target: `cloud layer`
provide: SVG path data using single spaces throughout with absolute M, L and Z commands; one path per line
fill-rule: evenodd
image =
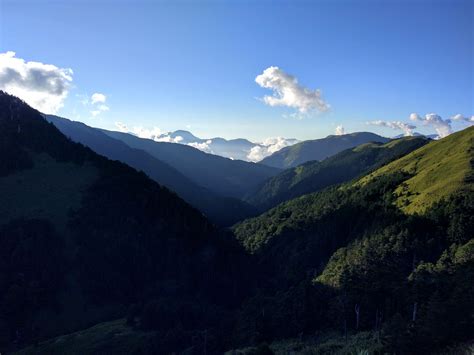
M 389 121 L 375 120 L 377 121 L 371 121 L 366 123 L 368 124 L 378 126 L 380 126 L 390 128 L 394 130 L 399 130 L 403 131 L 404 135 L 407 136 L 411 136 L 413 135 L 413 131 L 416 127 L 417 126 L 413 125 L 399 121 Z
M 68 68 L 59 68 L 54 65 L 30 61 L 28 62 L 23 59 L 16 57 L 16 53 L 11 51 L 4 53 L 0 53 L 0 89 L 19 97 L 31 106 L 44 113 L 50 114 L 54 114 L 62 107 L 70 89 L 73 78 L 73 71 Z
M 293 139 L 288 139 L 281 137 L 274 137 L 266 139 L 262 142 L 252 148 L 246 158 L 250 161 L 256 162 L 260 161 L 266 157 L 285 147 L 295 144 L 300 141 Z
M 163 132 L 157 126 L 150 129 L 139 126 L 130 127 L 120 122 L 116 122 L 115 125 L 119 131 L 132 134 L 141 138 L 151 139 L 157 142 L 177 143 L 193 147 L 207 153 L 219 155 L 233 159 L 235 158 L 255 162 L 259 161 L 284 147 L 292 145 L 300 141 L 296 139 L 288 139 L 281 137 L 268 138 L 259 143 L 248 142 L 242 146 L 236 147 L 235 141 L 228 141 L 222 138 L 208 139 L 202 139 L 194 136 L 189 132 L 179 131 L 186 136 L 177 135 L 177 132 Z M 190 141 L 192 139 L 195 141 Z
M 416 113 L 409 114 L 412 121 L 419 122 L 426 126 L 432 126 L 436 131 L 439 137 L 439 138 L 443 138 L 447 136 L 452 133 L 451 122 L 450 118 L 445 120 L 440 116 L 438 114 L 432 113 L 427 114 L 423 117 Z
M 464 116 L 461 114 L 457 114 L 453 116 L 452 115 L 451 120 L 456 121 L 466 122 L 470 123 L 474 123 L 474 116 L 468 117 Z
M 263 97 L 262 99 L 268 106 L 284 106 L 296 109 L 300 113 L 307 113 L 311 111 L 317 111 L 321 112 L 329 109 L 329 105 L 322 99 L 320 89 L 312 90 L 304 87 L 299 84 L 297 78 L 286 73 L 278 67 L 273 66 L 264 70 L 262 74 L 258 75 L 255 79 L 256 83 L 263 88 L 269 89 L 273 91 L 273 96 L 268 95 Z

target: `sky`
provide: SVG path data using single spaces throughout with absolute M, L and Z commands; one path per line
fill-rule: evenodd
M 451 0 L 255 1 L 162 1 L 0 0 L 0 89 L 12 92 L 42 111 L 81 121 L 89 125 L 110 129 L 142 129 L 163 132 L 186 128 L 201 137 L 247 138 L 256 142 L 271 137 L 312 139 L 343 132 L 370 131 L 389 136 L 416 132 L 446 134 L 473 124 L 474 82 L 474 2 L 470 0 Z

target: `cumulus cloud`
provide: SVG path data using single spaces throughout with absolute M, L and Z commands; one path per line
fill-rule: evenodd
M 95 94 L 91 95 L 91 102 L 92 104 L 101 103 L 105 103 L 107 98 L 106 95 L 99 93 L 93 93 Z
M 92 105 L 92 111 L 91 109 L 90 113 L 94 118 L 102 113 L 110 110 L 110 108 L 105 104 L 107 99 L 106 95 L 99 93 L 93 93 L 95 94 L 91 95 L 90 102 L 91 107 Z M 89 100 L 88 100 L 84 103 L 87 105 L 89 104 Z
M 288 139 L 281 137 L 272 137 L 266 139 L 259 144 L 251 148 L 250 152 L 248 153 L 247 158 L 250 161 L 256 162 L 260 161 L 266 157 L 285 147 L 292 145 L 299 142 L 298 140 L 294 139 Z
M 416 113 L 409 114 L 412 121 L 420 122 L 426 126 L 432 126 L 436 131 L 439 137 L 442 138 L 447 136 L 452 133 L 451 120 L 449 119 L 444 119 L 440 116 L 434 113 L 427 114 L 423 117 Z
M 461 114 L 457 114 L 453 116 L 452 115 L 451 120 L 456 121 L 461 121 L 470 123 L 474 123 L 474 116 L 468 117 Z
M 296 109 L 300 113 L 304 114 L 313 111 L 323 112 L 329 109 L 329 105 L 322 99 L 320 89 L 312 90 L 304 87 L 299 84 L 297 78 L 284 72 L 284 71 L 277 67 L 272 66 L 262 71 L 264 72 L 255 78 L 256 83 L 263 88 L 269 89 L 273 91 L 273 95 L 264 96 L 262 100 L 269 106 L 284 106 Z
M 335 135 L 342 135 L 346 134 L 345 128 L 341 125 L 338 125 L 335 130 Z
M 70 89 L 73 78 L 73 71 L 69 68 L 60 68 L 51 64 L 45 64 L 40 62 L 28 61 L 17 57 L 15 52 L 9 51 L 5 53 L 0 53 L 0 89 L 19 97 L 33 107 L 44 113 L 50 114 L 54 114 L 62 107 Z
M 389 121 L 375 120 L 377 121 L 373 121 L 367 122 L 367 124 L 385 127 L 390 128 L 395 130 L 399 130 L 403 131 L 404 135 L 407 136 L 412 136 L 413 134 L 413 130 L 417 127 L 414 125 L 409 124 L 399 121 Z

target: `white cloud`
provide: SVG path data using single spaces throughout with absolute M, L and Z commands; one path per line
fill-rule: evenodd
M 164 133 L 160 128 L 156 127 L 150 128 L 146 128 L 142 126 L 135 126 L 131 128 L 124 124 L 120 122 L 116 122 L 115 125 L 120 132 L 132 134 L 140 138 L 149 139 L 153 140 L 157 142 L 180 143 L 184 140 L 182 136 L 171 137 L 168 133 Z
M 208 153 L 213 153 L 211 147 L 210 149 L 210 144 L 212 144 L 212 140 L 207 140 L 207 141 L 199 143 L 200 142 L 196 142 L 188 143 L 187 145 Z
M 158 137 L 152 138 L 154 140 L 158 142 L 178 143 L 180 143 L 183 141 L 183 137 L 181 136 L 172 137 L 167 134 L 165 134 Z
M 87 99 L 82 101 L 86 106 L 90 104 L 92 106 L 90 113 L 93 117 L 96 117 L 102 113 L 110 110 L 110 108 L 105 104 L 107 99 L 106 95 L 99 93 L 94 93 L 90 98 L 90 103 Z
M 377 121 L 373 121 L 367 122 L 367 124 L 379 126 L 386 127 L 396 130 L 400 130 L 403 131 L 405 136 L 411 136 L 413 135 L 413 131 L 416 127 L 416 126 L 399 121 L 389 121 L 375 120 Z
M 292 145 L 299 142 L 298 140 L 294 139 L 288 139 L 281 137 L 271 137 L 273 138 L 268 138 L 259 144 L 251 148 L 250 152 L 248 153 L 247 158 L 250 161 L 257 162 L 285 147 Z
M 286 73 L 278 67 L 273 66 L 264 70 L 262 74 L 258 75 L 255 79 L 256 83 L 263 88 L 269 89 L 273 91 L 273 96 L 268 95 L 263 97 L 263 101 L 270 106 L 285 106 L 296 109 L 299 113 L 304 114 L 313 111 L 325 111 L 329 109 L 329 105 L 322 99 L 320 89 L 312 90 L 304 87 L 299 84 L 297 78 Z
M 101 103 L 105 103 L 107 98 L 106 95 L 105 95 L 101 93 L 93 93 L 95 94 L 91 95 L 91 102 L 92 104 Z
M 410 120 L 420 122 L 426 126 L 432 126 L 437 132 L 439 137 L 442 138 L 447 136 L 452 133 L 451 122 L 450 118 L 445 120 L 438 115 L 434 113 L 426 114 L 424 118 L 416 113 L 410 114 Z
M 91 113 L 92 116 L 95 117 L 102 113 L 103 112 L 109 111 L 109 107 L 103 104 L 99 105 L 98 105 L 95 110 L 92 110 Z
M 162 132 L 157 126 L 150 129 L 140 126 L 135 126 L 131 128 L 120 122 L 116 122 L 115 125 L 118 131 L 132 134 L 138 137 L 149 139 L 159 142 L 177 143 L 190 146 L 210 154 L 215 154 L 223 156 L 229 156 L 218 151 L 213 150 L 212 144 L 214 140 L 210 139 L 199 139 L 195 142 L 188 142 L 181 136 L 174 136 L 172 132 Z M 256 162 L 261 160 L 266 157 L 283 148 L 299 142 L 297 139 L 288 139 L 281 137 L 272 137 L 264 140 L 263 142 L 257 143 L 248 151 L 247 148 L 242 151 L 242 160 L 245 155 L 247 160 Z
M 73 78 L 73 73 L 72 69 L 66 68 L 59 68 L 55 65 L 38 62 L 29 61 L 16 57 L 16 53 L 10 51 L 5 53 L 0 53 L 0 89 L 5 91 L 20 98 L 33 107 L 44 113 L 50 114 L 54 114 L 62 107 L 70 89 Z
M 335 130 L 335 135 L 342 135 L 346 134 L 345 128 L 341 125 L 338 125 Z
M 472 123 L 474 123 L 474 116 L 468 117 L 461 114 L 457 114 L 453 116 L 452 115 L 451 120 L 458 121 L 462 121 Z

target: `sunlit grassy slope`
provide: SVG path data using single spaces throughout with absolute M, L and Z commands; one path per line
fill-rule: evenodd
M 474 127 L 470 127 L 462 131 L 453 134 L 443 139 L 432 142 L 362 178 L 357 184 L 367 184 L 375 178 L 382 175 L 386 175 L 401 171 L 409 173 L 410 177 L 398 186 L 393 193 L 397 196 L 395 204 L 408 214 L 421 213 L 438 201 L 449 196 L 458 191 L 472 192 L 474 188 L 473 170 L 474 158 Z

